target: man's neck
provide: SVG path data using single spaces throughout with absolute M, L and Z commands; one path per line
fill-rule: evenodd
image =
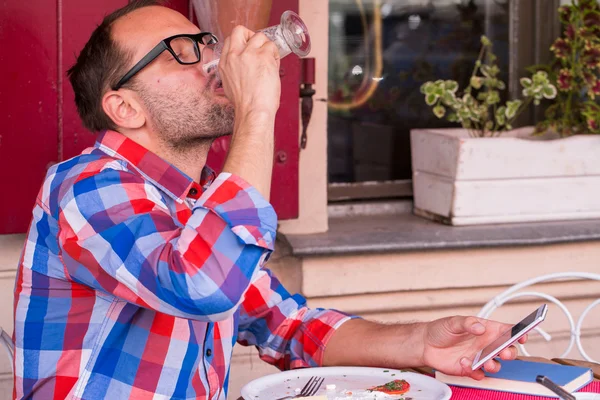
M 195 181 L 199 183 L 202 171 L 205 165 L 210 148 L 214 139 L 210 138 L 190 143 L 184 146 L 174 146 L 168 143 L 165 143 L 159 140 L 152 140 L 149 135 L 145 134 L 126 132 L 121 132 L 126 136 L 157 155 L 163 159 L 176 167 Z
M 199 184 L 202 171 L 206 164 L 208 153 L 214 139 L 207 139 L 200 142 L 196 142 L 184 148 L 173 148 L 167 144 L 161 145 L 158 149 L 152 150 L 154 152 L 163 159 L 172 164 Z

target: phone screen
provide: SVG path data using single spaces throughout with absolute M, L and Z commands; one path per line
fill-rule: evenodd
M 515 336 L 518 336 L 525 331 L 531 328 L 531 325 L 536 322 L 541 322 L 545 316 L 545 313 L 540 312 L 546 307 L 544 305 L 526 317 L 521 321 L 513 326 L 511 329 L 506 331 L 493 342 L 484 348 L 477 360 L 478 363 L 487 358 L 490 354 L 494 354 L 501 350 L 500 347 L 507 343 L 511 342 Z

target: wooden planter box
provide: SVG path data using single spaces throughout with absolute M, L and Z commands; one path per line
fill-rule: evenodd
M 414 211 L 419 216 L 452 225 L 468 225 L 596 218 L 600 217 L 600 135 L 581 135 L 558 139 L 531 137 L 532 126 L 503 133 L 500 137 L 488 138 L 472 138 L 464 129 L 420 129 L 411 131 L 411 146 L 413 173 Z

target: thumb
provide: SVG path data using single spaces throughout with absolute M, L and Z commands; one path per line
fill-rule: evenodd
M 478 318 L 472 317 L 454 316 L 456 317 L 451 317 L 448 321 L 447 327 L 450 332 L 455 335 L 460 335 L 465 333 L 469 333 L 474 335 L 479 336 L 485 333 L 485 327 Z

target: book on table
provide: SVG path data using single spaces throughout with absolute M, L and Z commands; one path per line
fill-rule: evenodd
M 544 375 L 561 387 L 569 392 L 574 392 L 591 382 L 593 378 L 592 372 L 590 368 L 517 360 L 506 361 L 497 359 L 501 364 L 501 370 L 494 374 L 485 372 L 485 377 L 481 382 L 468 377 L 449 376 L 438 371 L 434 372 L 437 379 L 449 385 L 518 393 L 554 397 L 558 396 L 537 382 L 535 378 L 539 375 Z

